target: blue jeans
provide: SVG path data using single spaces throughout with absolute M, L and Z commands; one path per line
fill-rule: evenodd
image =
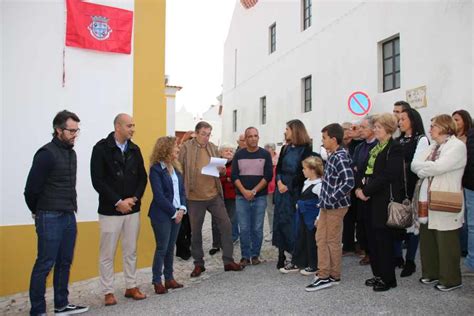
M 412 233 L 408 233 L 407 235 L 406 242 L 407 248 L 406 255 L 405 259 L 408 260 L 414 261 L 418 247 L 419 241 L 419 235 L 416 235 Z M 395 240 L 394 243 L 394 257 L 396 257 L 403 258 L 402 241 L 403 240 Z
M 474 270 L 474 190 L 464 189 L 465 203 L 465 209 L 467 221 L 468 237 L 468 253 L 465 261 L 465 265 L 471 270 Z
M 242 196 L 238 195 L 236 198 L 236 210 L 238 215 L 238 219 L 240 231 L 240 241 L 242 258 L 250 259 L 251 258 L 260 256 L 261 246 L 262 246 L 264 222 L 266 205 L 267 203 L 265 195 L 257 197 L 250 201 L 248 201 Z
M 156 246 L 152 269 L 152 283 L 162 283 L 162 275 L 163 273 L 166 281 L 174 279 L 173 274 L 173 264 L 175 243 L 182 223 L 176 224 L 174 220 L 170 220 L 159 222 L 150 221 L 155 235 Z
M 54 304 L 55 308 L 63 308 L 69 304 L 68 299 L 68 284 L 70 271 L 70 267 L 72 262 L 77 232 L 76 220 L 74 212 L 44 211 L 38 211 L 35 218 L 36 231 L 38 238 L 38 254 L 31 275 L 29 292 L 31 305 L 30 315 L 46 313 L 45 291 L 46 283 L 46 278 L 54 265 L 54 277 L 53 281 L 54 291 Z

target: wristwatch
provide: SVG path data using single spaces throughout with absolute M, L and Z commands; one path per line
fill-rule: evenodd
M 251 191 L 254 196 L 257 194 L 257 191 L 254 189 Z

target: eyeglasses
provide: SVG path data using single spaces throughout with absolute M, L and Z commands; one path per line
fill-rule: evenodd
M 78 129 L 72 129 L 64 128 L 61 130 L 65 130 L 72 134 L 78 134 L 80 131 L 79 127 Z

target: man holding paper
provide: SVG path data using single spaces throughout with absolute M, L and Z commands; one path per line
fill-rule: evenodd
M 210 163 L 211 157 L 218 157 L 218 150 L 216 145 L 209 141 L 211 135 L 212 127 L 209 123 L 202 121 L 196 125 L 195 130 L 196 137 L 184 143 L 180 150 L 179 160 L 183 167 L 183 171 L 184 181 L 187 199 L 188 212 L 191 226 L 191 253 L 194 259 L 194 269 L 191 274 L 191 277 L 198 277 L 205 269 L 203 257 L 204 255 L 202 244 L 202 227 L 207 209 L 210 212 L 216 221 L 221 235 L 221 241 L 223 252 L 224 271 L 239 271 L 243 269 L 239 264 L 235 263 L 233 257 L 233 247 L 231 231 L 231 223 L 224 205 L 222 188 L 219 177 L 210 176 L 202 172 L 202 169 Z M 221 168 L 220 172 L 224 173 L 226 168 Z
M 259 137 L 258 130 L 254 127 L 249 127 L 245 131 L 246 148 L 240 150 L 235 154 L 232 165 L 232 179 L 236 188 L 236 208 L 240 230 L 241 253 L 242 257 L 240 263 L 243 267 L 249 264 L 256 265 L 260 263 L 259 259 L 263 236 L 263 230 L 265 213 L 267 202 L 266 198 L 267 192 L 267 184 L 272 180 L 273 174 L 273 170 L 272 159 L 269 152 L 258 146 Z

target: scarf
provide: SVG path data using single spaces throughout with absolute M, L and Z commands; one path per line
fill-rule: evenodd
M 367 175 L 372 175 L 375 162 L 376 159 L 380 152 L 384 150 L 384 149 L 387 145 L 389 141 L 388 139 L 387 141 L 380 143 L 378 143 L 375 147 L 370 150 L 368 162 L 367 167 L 365 173 Z

